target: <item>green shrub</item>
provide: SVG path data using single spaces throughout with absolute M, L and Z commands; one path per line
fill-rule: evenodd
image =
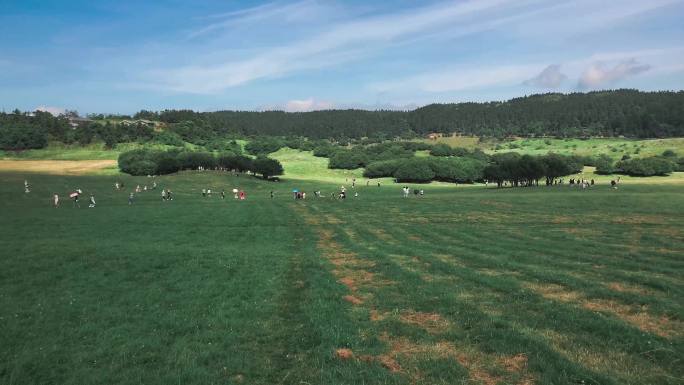
M 331 144 L 323 144 L 325 145 L 320 145 L 314 148 L 313 151 L 313 155 L 317 157 L 331 157 L 334 153 L 340 149 L 340 148 L 335 146 Z
M 185 143 L 181 137 L 181 136 L 174 132 L 166 130 L 159 132 L 155 132 L 153 135 L 153 141 L 161 144 L 180 147 L 184 146 Z
M 167 152 L 160 152 L 156 154 L 155 159 L 156 168 L 153 174 L 157 174 L 162 175 L 171 174 L 179 171 L 180 167 L 177 157 L 178 153 L 169 151 Z
M 662 154 L 663 157 L 670 158 L 675 158 L 677 157 L 677 153 L 673 150 L 669 149 L 666 149 Z
M 48 142 L 48 136 L 47 131 L 35 126 L 25 126 L 25 127 L 15 125 L 11 126 L 0 127 L 0 149 L 5 150 L 14 150 L 35 149 L 44 148 Z
M 283 168 L 280 162 L 277 160 L 265 157 L 259 157 L 253 161 L 253 171 L 258 174 L 261 174 L 264 179 L 267 179 L 273 176 L 282 175 L 283 173 Z
M 157 173 L 157 161 L 160 152 L 146 149 L 137 149 L 130 151 L 121 153 L 118 158 L 118 164 L 120 171 L 132 175 L 153 175 Z
M 261 138 L 256 138 L 248 142 L 245 146 L 245 150 L 249 153 L 255 155 L 265 155 L 277 151 L 281 148 L 285 146 L 285 143 L 279 139 L 274 137 L 265 137 Z
M 240 155 L 236 155 L 232 153 L 226 153 L 220 155 L 217 160 L 217 163 L 219 166 L 229 170 L 235 170 L 239 172 L 250 171 L 253 169 L 253 160 L 245 156 Z
M 612 174 L 616 171 L 614 165 L 613 161 L 608 155 L 602 155 L 597 158 L 596 164 L 596 168 L 595 173 L 605 175 Z
M 364 171 L 363 175 L 368 178 L 393 177 L 401 161 L 399 160 L 388 160 L 386 161 L 376 161 L 369 164 Z
M 400 182 L 404 182 L 425 183 L 430 181 L 435 177 L 435 173 L 430 166 L 430 161 L 426 159 L 415 158 L 411 159 L 402 160 L 394 174 L 395 178 Z
M 332 154 L 330 158 L 328 167 L 331 169 L 354 169 L 362 167 L 367 163 L 367 159 L 365 153 L 356 149 L 350 150 L 339 150 Z
M 183 170 L 194 170 L 201 167 L 209 169 L 214 168 L 218 165 L 213 154 L 206 152 L 183 151 L 179 153 L 177 157 L 179 167 Z
M 483 179 L 483 172 L 487 162 L 475 158 L 461 157 L 453 157 L 448 159 L 440 158 L 435 158 L 429 159 L 430 168 L 434 171 L 436 180 L 459 183 L 470 183 Z
M 215 140 L 208 142 L 205 146 L 206 149 L 212 151 L 217 151 L 223 153 L 231 153 L 237 155 L 242 154 L 242 149 L 240 145 L 234 140 Z
M 452 156 L 453 155 L 453 151 L 452 147 L 446 144 L 442 143 L 433 146 L 430 150 L 430 155 L 440 157 Z
M 667 175 L 674 171 L 676 166 L 671 160 L 660 157 L 647 157 L 649 158 L 632 159 L 619 162 L 616 167 L 621 173 L 633 176 L 662 176 Z

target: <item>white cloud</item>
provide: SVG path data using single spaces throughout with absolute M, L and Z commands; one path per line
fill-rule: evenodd
M 42 105 L 35 108 L 34 111 L 39 111 L 48 112 L 54 116 L 57 116 L 65 113 L 66 109 L 65 108 L 50 106 L 46 106 Z
M 592 64 L 584 71 L 579 80 L 578 84 L 580 88 L 595 88 L 613 84 L 627 78 L 649 70 L 651 65 L 639 63 L 636 59 L 633 58 L 624 60 L 611 67 L 602 62 L 597 62 Z
M 309 98 L 307 99 L 299 100 L 295 99 L 287 101 L 283 104 L 266 106 L 258 109 L 261 110 L 267 110 L 274 111 L 272 110 L 291 112 L 305 112 L 323 110 L 328 110 L 336 108 L 335 104 L 331 102 L 327 101 L 317 100 L 313 98 Z
M 491 65 L 480 63 L 444 69 L 435 69 L 395 79 L 391 81 L 370 83 L 365 87 L 370 91 L 393 98 L 402 97 L 419 97 L 418 93 L 423 93 L 433 98 L 442 93 L 509 87 L 522 84 L 539 86 L 543 88 L 562 88 L 568 91 L 573 89 L 572 84 L 580 84 L 581 88 L 600 88 L 643 73 L 648 70 L 649 74 L 681 72 L 684 67 L 681 63 L 684 58 L 684 47 L 672 47 L 645 50 L 602 52 L 562 63 L 563 73 L 559 72 L 561 65 L 552 65 L 544 67 L 545 63 L 535 63 L 515 65 Z M 540 73 L 539 68 L 545 68 Z
M 525 81 L 524 84 L 530 86 L 547 89 L 552 88 L 557 88 L 567 79 L 566 75 L 560 72 L 560 65 L 553 64 L 548 66 L 543 70 L 536 76 Z

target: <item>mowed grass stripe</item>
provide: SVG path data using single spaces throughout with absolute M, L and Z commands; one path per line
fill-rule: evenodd
M 506 307 L 511 305 L 507 301 L 511 299 L 508 295 L 504 300 L 502 295 L 491 295 L 492 294 L 501 294 L 496 292 L 501 289 L 500 285 L 489 291 L 490 295 L 483 291 L 487 287 L 486 283 L 492 279 L 484 276 L 482 280 L 475 281 L 471 278 L 478 274 L 478 270 L 465 271 L 461 276 L 457 272 L 449 269 L 442 269 L 434 268 L 427 272 L 426 276 L 453 276 L 458 275 L 460 279 L 456 280 L 461 288 L 464 282 L 473 281 L 476 285 L 478 291 L 472 295 L 478 299 L 474 302 L 481 303 L 494 301 L 497 309 Z M 586 348 L 594 346 L 594 336 L 590 336 L 584 340 L 585 346 L 580 348 L 587 352 Z M 408 276 L 402 277 L 402 280 L 408 280 L 412 287 L 418 284 L 418 280 L 414 282 L 410 280 L 415 277 L 416 271 L 411 271 Z M 430 258 L 421 258 L 421 260 L 433 267 L 436 263 L 428 262 Z M 573 311 L 576 309 L 561 308 L 559 313 L 565 313 L 568 311 Z M 553 314 L 548 314 L 549 318 L 553 318 Z M 525 308 L 529 312 L 526 303 Z M 540 298 L 541 302 L 545 302 L 544 300 Z M 595 318 L 592 314 L 589 317 Z M 569 330 L 564 330 L 565 334 Z M 394 254 L 391 256 L 397 258 Z M 508 281 L 512 283 L 513 279 Z M 619 351 L 614 353 L 619 353 Z
M 384 240 L 386 241 L 388 237 L 388 231 L 384 231 L 383 236 L 375 236 L 375 238 L 383 238 L 381 239 L 373 239 L 373 236 L 370 236 L 370 244 L 376 243 L 375 244 L 382 242 Z M 359 226 L 355 226 L 356 228 L 355 234 L 371 234 L 365 231 L 366 229 Z M 393 248 L 393 242 L 383 242 L 383 249 Z M 397 226 L 390 226 L 389 228 L 393 230 L 399 229 L 403 227 Z M 375 250 L 370 250 L 366 251 L 371 253 Z M 402 239 L 400 237 L 393 237 L 394 238 Z M 354 239 L 358 241 L 358 236 Z M 472 271 L 468 273 L 476 273 Z M 429 275 L 434 275 L 433 272 Z M 393 231 L 389 231 L 390 234 Z M 424 243 L 429 243 L 428 241 Z M 392 238 L 390 235 L 389 238 Z M 603 292 L 606 293 L 606 291 Z
M 437 312 L 446 319 L 451 321 L 454 325 L 460 325 L 465 322 L 468 327 L 486 320 L 488 316 L 476 306 L 469 305 L 467 301 L 463 302 L 451 295 L 453 289 L 438 284 L 426 283 L 422 280 L 420 275 L 412 271 L 406 271 L 403 266 L 392 262 L 396 260 L 391 256 L 382 256 L 376 251 L 359 248 L 358 252 L 367 255 L 378 262 L 377 267 L 381 269 L 380 273 L 386 278 L 394 279 L 403 283 L 400 287 L 368 289 L 374 291 L 374 297 L 380 301 L 372 303 L 377 307 L 389 310 L 396 308 L 400 309 L 413 308 L 418 311 L 431 312 Z M 395 323 L 389 325 L 399 329 L 393 331 L 400 336 L 407 335 L 416 338 L 416 331 L 407 331 L 405 325 L 399 326 Z M 341 242 L 345 242 L 347 235 L 341 235 L 335 239 Z M 511 330 L 508 337 L 514 336 L 515 332 Z M 491 319 L 483 327 L 491 326 Z M 463 336 L 459 336 L 459 343 L 463 343 Z M 566 361 L 562 366 L 573 365 Z M 426 337 L 426 335 L 419 332 L 418 336 Z M 453 318 L 452 314 L 463 314 Z M 478 291 L 478 295 L 482 296 L 482 292 Z M 448 271 L 453 275 L 454 271 Z M 511 352 L 500 352 L 503 354 Z

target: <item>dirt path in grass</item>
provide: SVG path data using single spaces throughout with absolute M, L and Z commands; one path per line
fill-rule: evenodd
M 103 169 L 112 167 L 117 165 L 117 160 L 81 160 L 77 161 L 57 160 L 6 160 L 0 160 L 0 171 L 20 172 L 43 173 L 57 175 L 81 175 L 95 172 Z

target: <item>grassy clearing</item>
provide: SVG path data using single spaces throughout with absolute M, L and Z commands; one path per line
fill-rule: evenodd
M 491 139 L 480 140 L 476 137 L 448 136 L 433 140 L 425 139 L 420 141 L 427 143 L 445 143 L 455 147 L 462 147 L 472 149 L 480 149 L 491 154 L 506 152 L 518 152 L 523 154 L 542 155 L 551 152 L 569 155 L 597 156 L 604 153 L 617 161 L 625 155 L 632 157 L 642 157 L 660 155 L 666 150 L 672 150 L 684 156 L 684 138 L 673 138 L 638 140 L 615 138 L 567 139 L 540 138 L 534 139 L 522 139 L 502 141 Z
M 75 161 L 67 160 L 0 160 L 0 170 L 7 172 L 15 172 L 36 173 L 60 175 L 70 175 L 101 174 L 113 175 L 119 173 L 117 162 L 114 160 L 79 160 Z
M 105 148 L 103 143 L 96 143 L 83 146 L 77 144 L 71 145 L 66 145 L 56 142 L 49 144 L 46 148 L 13 152 L 14 151 L 0 151 L 0 159 L 35 160 L 68 160 L 72 161 L 85 160 L 114 160 L 118 159 L 119 154 L 123 152 L 143 147 L 164 150 L 170 148 L 170 146 L 159 144 L 121 143 L 112 149 Z M 193 149 L 198 146 L 186 143 L 187 148 Z
M 124 176 L 28 175 L 33 191 L 23 194 L 24 174 L 0 172 L 0 227 L 3 243 L 0 258 L 0 380 L 1 384 L 67 383 L 426 384 L 681 384 L 684 349 L 683 263 L 684 247 L 684 199 L 680 186 L 624 184 L 616 191 L 603 184 L 584 191 L 567 187 L 504 189 L 426 187 L 426 197 L 403 199 L 397 186 L 359 186 L 359 199 L 291 201 L 291 187 L 332 192 L 340 182 L 319 182 L 330 175 L 309 165 L 319 178 L 268 182 L 214 172 L 186 173 L 155 178 L 160 188 L 172 187 L 176 201 L 162 203 L 158 191 L 139 194 L 134 206 L 127 206 L 127 191 L 113 191 L 116 179 L 128 186 L 151 184 L 150 178 Z M 99 204 L 96 209 L 49 206 L 52 193 L 64 194 L 77 187 L 96 194 Z M 200 197 L 200 189 L 229 190 L 235 187 L 248 191 L 247 202 Z
M 632 157 L 643 157 L 660 155 L 666 150 L 673 150 L 680 155 L 684 155 L 684 138 L 651 139 L 645 140 L 635 140 L 611 138 L 607 139 L 590 139 L 522 139 L 498 144 L 488 148 L 490 153 L 507 152 L 513 151 L 525 154 L 541 155 L 551 152 L 570 155 L 596 156 L 604 153 L 617 161 L 625 155 Z
M 50 143 L 46 148 L 13 152 L 11 151 L 0 151 L 0 158 L 8 159 L 31 160 L 68 160 L 72 161 L 85 160 L 116 160 L 121 152 L 140 147 L 140 145 L 134 144 L 120 144 L 114 149 L 106 149 L 102 143 L 84 146 L 78 145 L 66 145 L 59 143 Z
M 423 139 L 419 141 L 431 144 L 443 143 L 455 147 L 467 148 L 469 149 L 482 148 L 486 146 L 487 141 L 481 141 L 479 137 L 463 136 L 446 136 L 442 137 L 439 137 L 435 139 Z
M 269 157 L 279 160 L 283 165 L 285 171 L 284 178 L 300 180 L 310 180 L 322 182 L 335 183 L 345 182 L 349 185 L 354 177 L 358 184 L 365 184 L 367 180 L 363 178 L 363 169 L 350 170 L 328 169 L 328 158 L 315 157 L 311 151 L 303 151 L 287 148 L 283 148 L 269 155 Z M 384 183 L 390 180 L 388 177 L 383 179 L 373 180 L 373 184 L 379 181 Z

